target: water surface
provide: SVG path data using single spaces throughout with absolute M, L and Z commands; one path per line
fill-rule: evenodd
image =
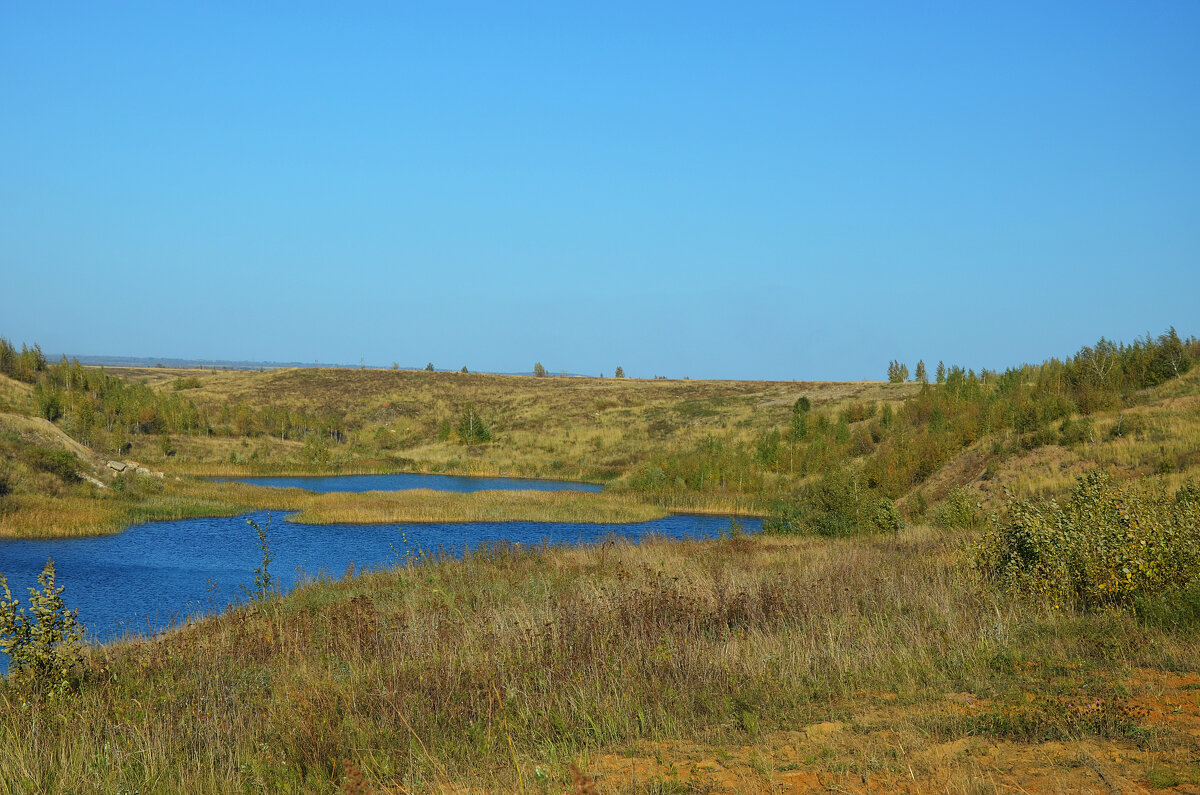
M 129 633 L 154 633 L 189 618 L 222 610 L 233 601 L 245 601 L 243 589 L 251 586 L 262 557 L 255 532 L 245 519 L 267 522 L 267 511 L 235 517 L 203 518 L 141 524 L 115 535 L 68 539 L 0 540 L 0 573 L 7 575 L 14 596 L 28 606 L 28 586 L 33 586 L 48 557 L 55 559 L 57 584 L 67 586 L 63 597 L 68 607 L 78 609 L 80 621 L 89 629 L 89 640 L 107 641 Z M 371 525 L 308 525 L 283 522 L 283 514 L 273 513 L 268 537 L 275 558 L 270 567 L 285 591 L 295 586 L 301 574 L 341 577 L 352 560 L 360 569 L 390 566 L 419 551 L 459 554 L 466 548 L 501 540 L 525 544 L 598 542 L 611 534 L 636 540 L 651 534 L 674 538 L 714 538 L 731 525 L 728 517 L 676 515 L 648 522 L 621 524 L 551 523 L 529 521 Z M 740 520 L 748 533 L 761 530 L 761 519 Z

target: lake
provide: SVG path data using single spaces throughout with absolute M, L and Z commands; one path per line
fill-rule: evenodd
M 79 613 L 79 619 L 88 629 L 88 640 L 103 642 L 131 633 L 152 634 L 193 617 L 221 611 L 231 603 L 246 600 L 243 589 L 251 587 L 262 557 L 256 532 L 245 521 L 267 522 L 268 511 L 233 517 L 189 519 L 136 525 L 116 535 L 66 539 L 0 540 L 0 573 L 7 575 L 13 595 L 28 607 L 28 592 L 49 557 L 55 561 L 57 585 L 66 586 L 64 602 Z M 731 526 L 729 517 L 676 515 L 648 522 L 621 524 L 552 523 L 520 521 L 506 522 L 305 525 L 286 522 L 284 512 L 272 512 L 269 541 L 274 558 L 269 569 L 286 592 L 305 576 L 342 577 L 351 561 L 360 569 L 390 566 L 417 552 L 461 554 L 464 549 L 490 542 L 575 544 L 599 542 L 611 534 L 634 540 L 653 535 L 679 539 L 716 537 Z M 444 478 L 446 476 L 346 476 L 303 480 L 311 490 L 346 491 L 363 484 L 361 478 Z M 508 488 L 527 488 L 528 480 L 467 478 L 471 481 L 487 480 L 489 488 L 500 488 L 499 482 L 522 484 Z M 742 519 L 745 532 L 761 530 L 761 519 Z M 291 486 L 296 478 L 280 478 L 283 486 Z M 473 482 L 455 490 L 472 490 Z M 593 484 L 571 484 L 595 490 Z M 0 672 L 7 666 L 0 654 Z

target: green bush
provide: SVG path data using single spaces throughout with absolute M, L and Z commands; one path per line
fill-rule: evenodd
M 977 548 L 976 564 L 986 579 L 1011 592 L 1046 596 L 1056 605 L 1072 604 L 1084 608 L 1110 604 L 1127 605 L 1162 594 L 1187 591 L 1200 582 L 1200 488 L 1191 483 L 1171 495 L 1160 481 L 1115 482 L 1109 475 L 1096 472 L 1081 478 L 1065 505 L 1010 501 L 1004 519 L 994 520 Z
M 936 526 L 943 528 L 974 528 L 982 524 L 983 516 L 979 504 L 968 491 L 961 487 L 955 487 L 938 506 L 934 513 L 933 521 Z
M 63 587 L 56 587 L 53 561 L 49 559 L 38 579 L 41 591 L 31 588 L 29 613 L 12 597 L 6 577 L 0 573 L 0 651 L 8 655 L 13 679 L 17 684 L 30 686 L 35 692 L 51 695 L 62 695 L 74 689 L 76 682 L 75 672 L 82 658 L 81 647 L 84 628 L 77 622 L 77 611 L 67 609 L 62 599 Z
M 1135 413 L 1118 415 L 1118 422 L 1108 430 L 1108 439 L 1131 437 L 1139 437 L 1145 434 L 1148 428 L 1148 424 L 1144 415 Z
M 37 447 L 27 449 L 25 456 L 27 461 L 37 469 L 54 474 L 66 482 L 73 482 L 78 479 L 79 462 L 74 454 L 66 450 L 54 450 Z
M 764 522 L 764 531 L 780 534 L 812 534 L 834 537 L 847 536 L 872 532 L 894 532 L 902 526 L 900 515 L 893 502 L 868 486 L 860 472 L 846 469 L 837 469 L 829 472 L 819 480 L 804 487 L 795 499 L 781 502 Z
M 1090 417 L 1082 417 L 1073 420 L 1069 418 L 1063 421 L 1059 431 L 1059 444 L 1063 446 L 1077 445 L 1094 441 L 1093 422 Z

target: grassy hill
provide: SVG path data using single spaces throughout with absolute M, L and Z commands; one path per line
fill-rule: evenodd
M 10 535 L 112 531 L 133 520 L 266 506 L 299 510 L 306 521 L 403 521 L 466 518 L 624 520 L 686 507 L 767 514 L 772 532 L 703 542 L 614 543 L 580 549 L 489 547 L 461 560 L 413 556 L 393 570 L 318 581 L 157 637 L 91 649 L 52 695 L 21 678 L 0 684 L 0 792 L 120 791 L 573 792 L 647 793 L 829 791 L 1195 791 L 1200 785 L 1200 489 L 1200 368 L 1173 370 L 1166 336 L 1135 347 L 1088 346 L 1071 360 L 991 374 L 949 370 L 943 384 L 849 384 L 647 381 L 368 371 L 194 372 L 157 368 L 70 372 L 97 392 L 46 386 L 55 376 L 0 380 L 0 462 L 6 475 L 0 531 Z M 194 474 L 393 470 L 584 477 L 608 484 L 602 494 L 435 493 L 328 495 L 201 481 Z M 115 474 L 107 462 L 131 460 L 148 472 Z

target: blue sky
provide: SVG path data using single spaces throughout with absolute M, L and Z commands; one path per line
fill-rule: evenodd
M 998 367 L 1069 353 L 1102 335 L 1125 340 L 1175 324 L 1184 335 L 1200 333 L 1200 6 L 1180 3 L 561 3 L 6 3 L 0 6 L 0 336 L 70 353 L 330 362 L 526 371 L 538 360 L 554 371 L 610 375 L 619 363 L 633 376 L 801 379 L 883 378 L 890 359 Z

